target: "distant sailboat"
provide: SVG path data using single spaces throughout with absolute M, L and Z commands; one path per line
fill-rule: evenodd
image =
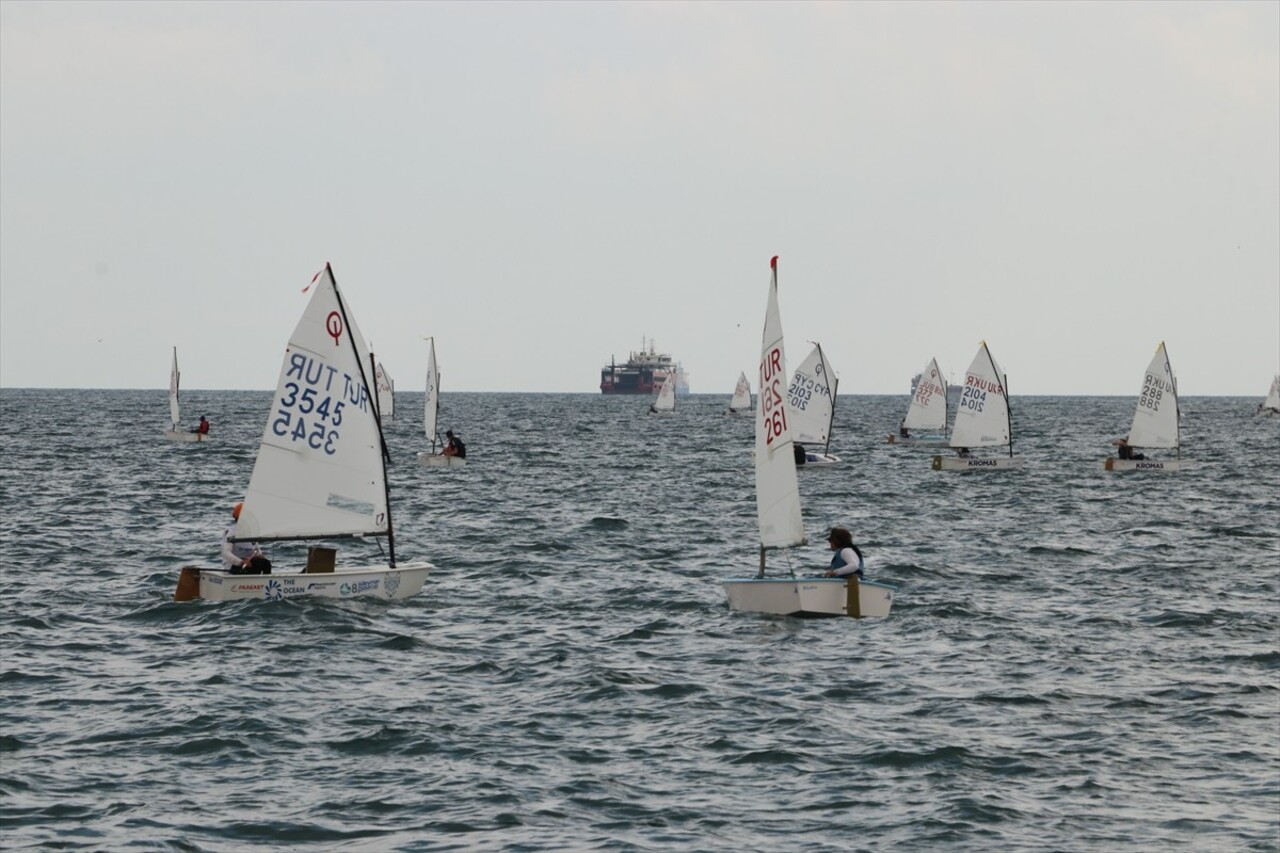
M 402 600 L 420 592 L 432 565 L 424 561 L 397 564 L 386 463 L 388 456 L 376 409 L 367 347 L 328 264 L 312 283 L 315 290 L 290 337 L 244 501 L 239 512 L 234 541 L 258 542 L 347 538 L 386 538 L 388 565 L 335 566 L 334 549 L 312 547 L 306 569 L 254 575 L 193 567 L 182 568 L 175 597 L 179 602 L 199 598 L 215 600 L 275 599 L 311 596 L 331 598 L 368 597 Z
M 674 412 L 676 401 L 676 374 L 672 372 L 667 374 L 655 400 L 650 406 L 649 413 L 667 414 Z
M 728 414 L 750 413 L 752 408 L 750 384 L 743 371 L 738 380 L 728 408 Z
M 824 467 L 838 463 L 840 458 L 829 453 L 829 448 L 834 420 L 834 410 L 838 381 L 827 360 L 820 344 L 815 344 L 813 350 L 793 375 L 788 390 L 788 403 L 793 419 L 793 436 L 795 443 L 802 445 L 822 444 L 822 452 L 804 447 L 803 460 L 799 451 L 795 451 L 795 463 L 804 467 Z
M 188 443 L 204 442 L 209 440 L 209 433 L 202 433 L 197 430 L 184 430 L 181 425 L 181 415 L 179 399 L 180 374 L 175 346 L 172 353 L 171 372 L 169 388 L 169 405 L 171 417 L 170 428 L 164 431 L 165 439 L 173 442 Z
M 1133 471 L 1137 470 L 1176 471 L 1187 465 L 1181 457 L 1180 440 L 1180 415 L 1176 380 L 1173 375 L 1164 342 L 1160 342 L 1144 374 L 1143 382 L 1130 431 L 1126 439 L 1119 439 L 1114 442 L 1118 448 L 1118 454 L 1103 461 L 1106 471 Z M 1176 459 L 1149 459 L 1142 450 L 1174 450 Z
M 419 464 L 435 467 L 460 467 L 466 465 L 466 458 L 461 456 L 447 455 L 437 451 L 437 445 L 440 441 L 437 426 L 440 384 L 440 375 L 437 365 L 434 338 L 427 338 L 429 346 L 426 381 L 424 395 L 424 433 L 431 443 L 430 451 L 420 452 L 417 457 Z
M 883 617 L 889 614 L 896 588 L 888 584 L 849 577 L 765 578 L 766 551 L 806 544 L 796 469 L 794 461 L 791 412 L 784 386 L 786 380 L 784 343 L 777 298 L 777 256 L 771 260 L 771 274 L 759 369 L 754 458 L 760 565 L 757 577 L 731 578 L 723 581 L 731 610 L 779 615 L 820 616 Z
M 887 443 L 910 444 L 929 446 L 946 446 L 948 442 L 946 434 L 948 407 L 946 383 L 935 359 L 931 360 L 919 377 L 907 412 L 901 424 L 898 434 L 889 434 Z
M 376 363 L 374 373 L 377 392 L 377 400 L 380 417 L 384 425 L 393 420 L 395 415 L 394 394 L 394 381 L 380 361 Z
M 1013 454 L 1011 418 L 1006 375 L 996 362 L 983 341 L 968 369 L 949 444 L 957 453 L 956 457 L 935 455 L 932 464 L 933 470 L 954 471 L 1022 468 L 1027 459 Z M 995 448 L 1008 446 L 1008 455 L 972 456 L 969 451 L 974 448 Z
M 1280 415 L 1280 374 L 1277 374 L 1273 380 L 1268 393 L 1263 403 L 1258 406 L 1257 414 L 1262 415 Z

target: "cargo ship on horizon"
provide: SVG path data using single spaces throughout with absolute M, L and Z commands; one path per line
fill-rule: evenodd
M 630 352 L 627 362 L 619 364 L 612 357 L 610 362 L 601 369 L 600 391 L 604 394 L 655 394 L 669 373 L 675 374 L 677 394 L 689 394 L 689 388 L 686 375 L 681 364 L 673 359 L 670 354 L 657 352 L 654 342 L 651 338 L 648 342 L 642 341 L 642 350 Z

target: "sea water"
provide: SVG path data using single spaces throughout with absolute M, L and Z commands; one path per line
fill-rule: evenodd
M 469 444 L 466 468 L 422 468 L 421 394 L 397 394 L 399 417 L 388 426 L 396 558 L 436 564 L 421 596 L 405 601 L 172 602 L 180 565 L 216 565 L 220 535 L 247 483 L 269 406 L 268 392 L 185 392 L 184 411 L 213 421 L 210 444 L 165 443 L 166 392 L 5 390 L 0 393 L 0 560 L 0 846 L 10 850 L 934 850 L 1276 850 L 1280 842 L 1280 419 L 1255 418 L 1253 398 L 1184 399 L 1184 472 L 1107 474 L 1102 461 L 1131 422 L 1134 398 L 1012 398 L 1015 450 L 1029 459 L 1023 470 L 956 474 L 930 470 L 931 449 L 887 444 L 906 407 L 906 397 L 841 396 L 831 448 L 843 464 L 799 473 L 809 545 L 770 555 L 771 571 L 819 572 L 830 559 L 823 540 L 830 525 L 847 525 L 867 557 L 869 574 L 901 587 L 888 620 L 802 620 L 729 612 L 720 579 L 757 569 L 751 416 L 724 415 L 729 395 L 681 397 L 674 415 L 647 415 L 648 398 L 591 395 L 445 394 L 439 421 Z M 338 541 L 340 563 L 381 560 L 376 543 Z M 277 567 L 301 564 L 303 544 L 269 546 Z

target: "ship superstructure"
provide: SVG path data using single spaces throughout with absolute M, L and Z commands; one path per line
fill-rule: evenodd
M 631 351 L 626 362 L 619 365 L 614 358 L 601 369 L 600 391 L 605 394 L 655 394 L 669 373 L 674 373 L 676 378 L 676 390 L 678 394 L 688 394 L 688 383 L 681 364 L 673 359 L 670 354 L 657 352 L 654 340 L 642 341 L 642 348 L 638 351 Z

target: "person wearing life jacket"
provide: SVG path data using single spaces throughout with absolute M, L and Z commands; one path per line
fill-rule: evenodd
M 223 570 L 231 574 L 271 574 L 271 563 L 262 553 L 256 543 L 244 541 L 230 541 L 235 537 L 237 526 L 243 504 L 239 502 L 234 505 L 232 513 L 233 520 L 224 533 L 221 551 Z
M 855 575 L 861 579 L 864 575 L 864 559 L 861 551 L 853 541 L 850 531 L 842 527 L 833 527 L 827 540 L 831 550 L 836 552 L 831 562 L 831 566 L 824 574 L 828 577 L 845 577 L 849 575 Z
M 202 435 L 208 435 L 210 430 L 210 423 L 205 416 L 201 415 L 198 425 L 191 430 L 193 432 Z
M 456 456 L 460 458 L 466 458 L 467 453 L 465 443 L 461 439 L 456 436 L 452 430 L 447 430 L 446 435 L 447 443 L 443 450 L 443 455 L 448 456 Z

